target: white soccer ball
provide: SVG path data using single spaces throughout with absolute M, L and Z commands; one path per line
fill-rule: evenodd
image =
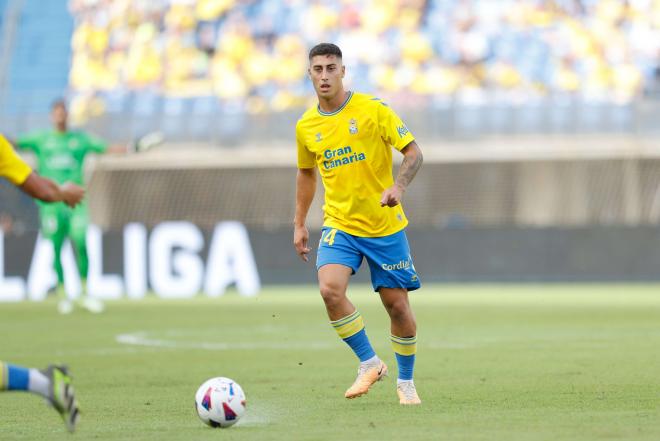
M 195 396 L 195 408 L 200 419 L 206 424 L 215 428 L 220 427 L 225 428 L 233 425 L 242 417 L 245 412 L 246 406 L 246 397 L 240 385 L 231 379 L 223 377 L 216 377 L 205 381 L 198 389 Z

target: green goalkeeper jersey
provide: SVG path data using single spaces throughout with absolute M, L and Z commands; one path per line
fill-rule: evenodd
M 78 131 L 57 132 L 53 130 L 37 132 L 20 137 L 17 142 L 19 148 L 33 151 L 37 157 L 38 161 L 37 169 L 40 174 L 58 183 L 71 182 L 83 186 L 83 168 L 85 156 L 89 153 L 104 153 L 108 147 L 106 143 L 85 133 Z

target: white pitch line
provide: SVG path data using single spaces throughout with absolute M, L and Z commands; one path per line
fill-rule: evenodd
M 201 342 L 181 341 L 150 337 L 148 332 L 142 331 L 138 332 L 119 334 L 115 337 L 117 343 L 128 345 L 175 349 L 197 349 L 215 351 L 238 350 L 269 349 L 308 349 L 323 350 L 337 347 L 330 342 L 236 342 L 229 343 L 225 342 Z

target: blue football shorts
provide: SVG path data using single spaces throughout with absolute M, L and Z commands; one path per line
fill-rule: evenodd
M 387 236 L 379 237 L 363 237 L 355 236 L 334 228 L 323 227 L 318 249 L 316 266 L 317 270 L 327 264 L 340 264 L 350 267 L 353 275 L 357 272 L 364 258 L 366 258 L 370 269 L 372 286 L 376 292 L 381 288 L 404 288 L 410 291 L 420 288 L 421 284 L 413 263 L 406 235 L 403 230 Z

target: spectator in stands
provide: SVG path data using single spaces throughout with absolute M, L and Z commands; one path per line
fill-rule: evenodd
M 660 3 L 652 1 L 594 0 L 567 1 L 477 0 L 397 0 L 381 2 L 362 0 L 333 4 L 322 2 L 255 0 L 249 2 L 204 0 L 196 2 L 165 0 L 159 2 L 94 0 L 70 0 L 70 8 L 76 21 L 70 82 L 75 95 L 101 96 L 112 91 L 149 89 L 164 96 L 216 96 L 221 101 L 245 100 L 246 111 L 259 112 L 304 107 L 308 93 L 299 63 L 301 50 L 322 40 L 335 40 L 348 48 L 345 60 L 356 74 L 346 82 L 387 98 L 416 104 L 412 97 L 454 98 L 471 103 L 483 103 L 489 100 L 520 101 L 558 94 L 598 102 L 628 103 L 644 91 L 644 84 L 653 84 L 660 48 L 659 32 L 654 21 L 660 12 Z M 94 108 L 81 105 L 80 117 L 92 115 Z

